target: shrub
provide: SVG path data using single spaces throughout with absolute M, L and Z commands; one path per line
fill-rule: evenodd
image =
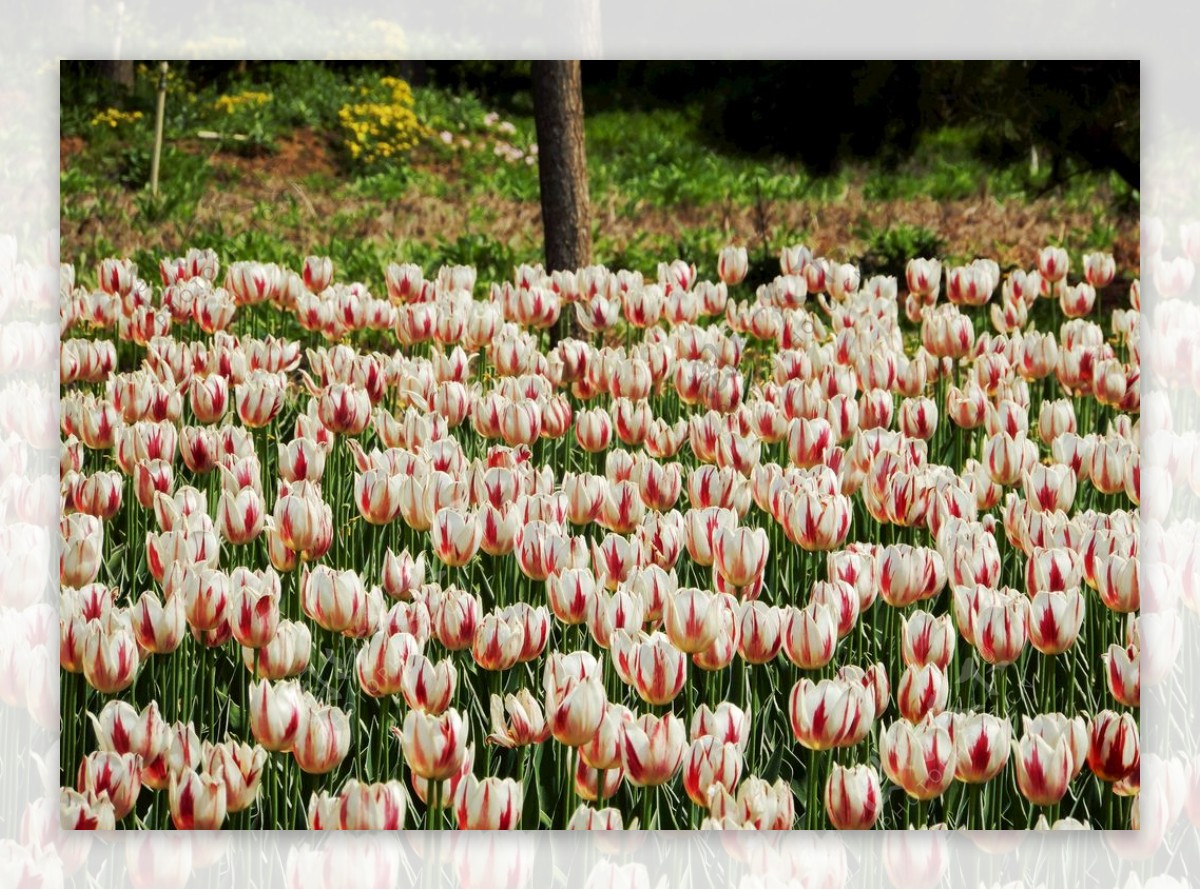
M 903 280 L 908 259 L 941 256 L 944 248 L 944 241 L 937 233 L 918 225 L 902 223 L 887 228 L 861 227 L 856 235 L 865 242 L 864 250 L 858 261 L 864 275 L 883 274 L 895 276 Z
M 352 166 L 365 171 L 384 163 L 392 164 L 403 160 L 419 142 L 428 137 L 429 131 L 420 121 L 415 111 L 413 95 L 407 82 L 393 77 L 382 77 L 374 84 L 361 86 L 357 89 L 359 101 L 348 103 L 339 110 L 338 119 L 343 137 L 342 145 L 347 153 Z

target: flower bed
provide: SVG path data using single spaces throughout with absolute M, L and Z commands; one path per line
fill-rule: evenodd
M 1050 246 L 1007 275 L 989 259 L 945 270 L 937 260 L 912 259 L 903 283 L 792 248 L 782 251 L 779 276 L 752 293 L 744 248 L 722 250 L 717 281 L 700 281 L 689 262 L 661 263 L 656 280 L 598 266 L 554 275 L 523 264 L 508 281 L 479 282 L 472 267 L 389 266 L 381 282 L 337 282 L 332 260 L 311 256 L 298 271 L 245 260 L 223 268 L 208 250 L 162 261 L 154 286 L 128 260 L 104 260 L 87 286 L 65 265 L 62 283 L 62 797 L 69 827 L 286 828 L 681 828 L 1126 827 L 1139 819 L 1139 283 L 1117 284 L 1111 256 L 1088 254 L 1075 281 L 1066 252 Z M 1166 651 L 1146 660 L 1150 675 L 1170 662 Z

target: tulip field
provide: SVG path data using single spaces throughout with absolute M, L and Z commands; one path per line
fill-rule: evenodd
M 901 281 L 788 246 L 770 283 L 751 288 L 745 247 L 723 248 L 708 281 L 687 260 L 662 261 L 655 275 L 595 266 L 553 274 L 521 264 L 506 281 L 480 281 L 472 266 L 389 265 L 375 281 L 342 281 L 331 258 L 311 256 L 297 269 L 193 249 L 148 271 L 123 258 L 61 271 L 61 810 L 64 828 L 201 829 L 1123 829 L 1139 825 L 1139 280 L 1107 255 L 1033 245 L 1022 268 L 912 258 Z

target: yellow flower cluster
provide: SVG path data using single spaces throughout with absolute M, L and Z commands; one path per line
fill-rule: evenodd
M 229 114 L 242 107 L 259 106 L 264 105 L 272 99 L 271 95 L 267 93 L 251 91 L 245 91 L 234 95 L 222 95 L 214 103 L 214 108 L 218 111 L 223 111 Z
M 141 111 L 123 112 L 115 108 L 109 108 L 94 115 L 91 121 L 91 127 L 107 126 L 114 129 L 123 124 L 138 122 L 143 116 Z
M 408 83 L 396 77 L 382 77 L 377 88 L 360 87 L 359 94 L 365 101 L 345 105 L 339 111 L 339 121 L 344 133 L 344 144 L 352 159 L 367 165 L 405 155 L 431 133 L 419 120 L 415 112 L 413 95 Z

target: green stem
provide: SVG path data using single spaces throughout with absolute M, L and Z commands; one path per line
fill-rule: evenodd
M 806 827 L 810 830 L 816 830 L 818 826 L 818 821 L 816 817 L 817 755 L 816 748 L 810 748 L 808 759 L 807 802 Z
M 441 830 L 444 825 L 441 813 L 441 789 L 442 785 L 441 780 L 427 780 L 430 805 L 428 809 L 427 828 L 431 830 Z

